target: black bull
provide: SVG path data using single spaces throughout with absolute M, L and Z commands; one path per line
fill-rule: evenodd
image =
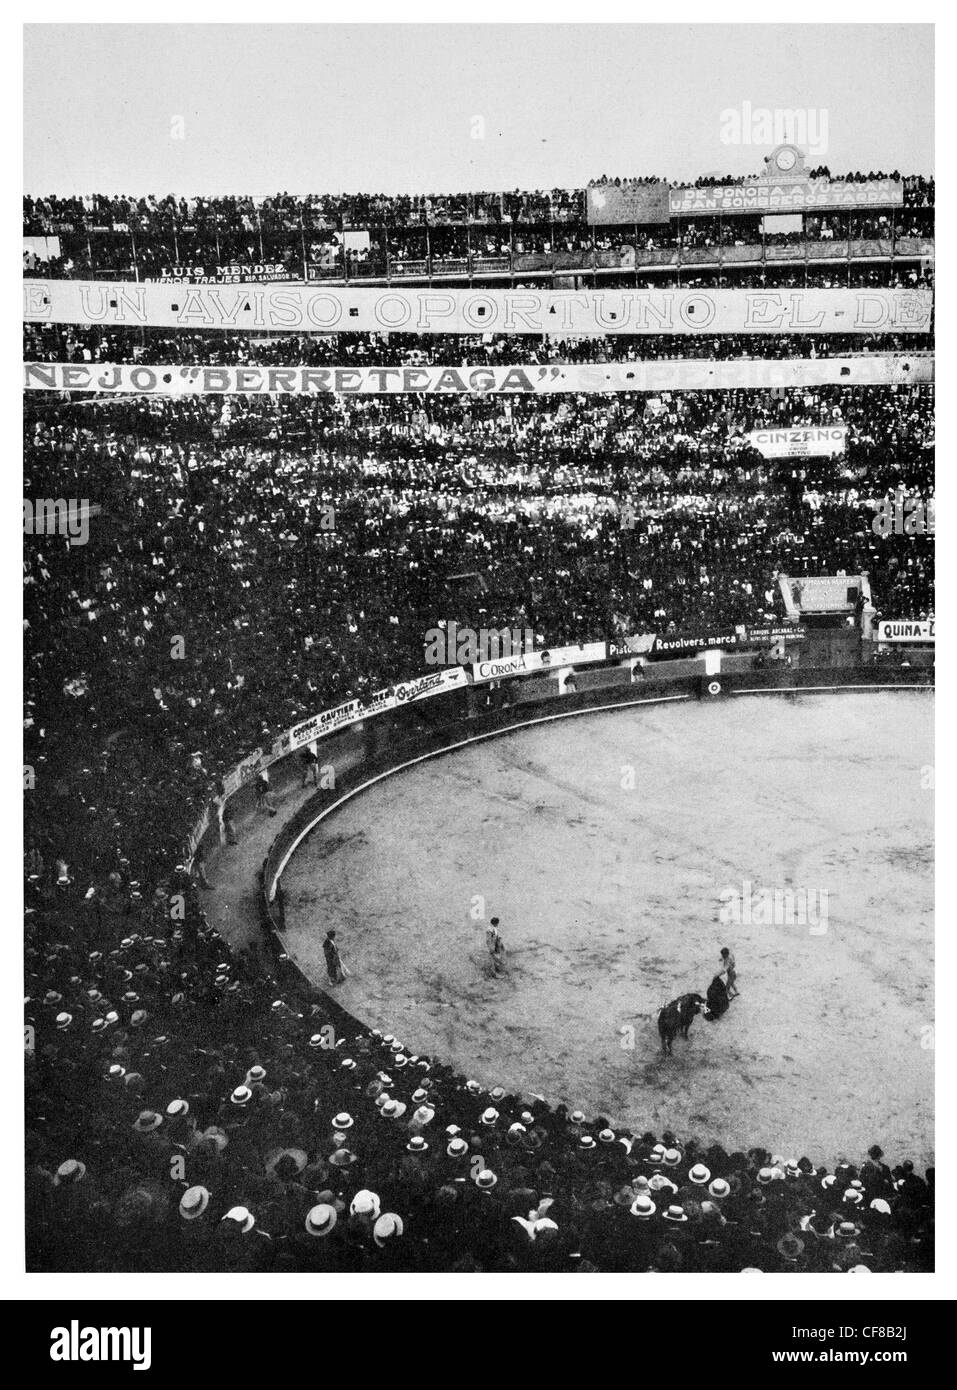
M 702 996 L 696 993 L 688 993 L 669 1003 L 660 1010 L 658 1017 L 658 1029 L 662 1042 L 662 1049 L 667 1054 L 671 1054 L 674 1037 L 679 1034 L 687 1039 L 690 1026 L 697 1013 L 708 1004 Z

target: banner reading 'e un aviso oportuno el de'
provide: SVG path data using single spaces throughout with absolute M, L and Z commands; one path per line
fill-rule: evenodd
M 665 289 L 661 290 L 599 289 L 573 291 L 348 287 L 336 289 L 306 285 L 181 285 L 88 282 L 68 280 L 24 280 L 24 321 L 136 327 L 155 326 L 194 330 L 332 332 L 482 333 L 579 335 L 737 333 L 868 333 L 884 331 L 928 332 L 931 320 L 931 290 L 879 289 Z

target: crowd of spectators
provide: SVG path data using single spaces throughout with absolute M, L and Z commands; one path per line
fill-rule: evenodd
M 109 279 L 133 282 L 220 283 L 409 278 L 494 277 L 505 283 L 510 276 L 575 271 L 608 277 L 609 272 L 632 271 L 625 283 L 635 284 L 635 273 L 653 274 L 648 287 L 688 284 L 688 266 L 709 265 L 723 268 L 707 271 L 707 284 L 761 284 L 782 272 L 799 278 L 795 283 L 845 285 L 866 274 L 879 284 L 931 283 L 933 255 L 928 252 L 929 233 L 909 227 L 892 238 L 859 239 L 835 245 L 829 234 L 817 241 L 799 232 L 773 232 L 750 238 L 727 226 L 714 235 L 689 223 L 680 234 L 640 228 L 600 228 L 528 229 L 510 236 L 499 229 L 440 228 L 430 236 L 424 230 L 388 236 L 385 242 L 353 248 L 313 241 L 308 251 L 298 242 L 261 249 L 248 245 L 236 258 L 225 259 L 213 246 L 198 247 L 186 262 L 177 248 L 155 249 L 141 255 L 127 237 L 72 241 L 59 237 L 60 254 L 41 254 L 30 246 L 22 252 L 25 279 Z
M 162 240 L 173 225 L 207 233 L 285 230 L 339 229 L 369 225 L 399 227 L 449 224 L 584 220 L 584 195 L 580 189 L 526 190 L 508 192 L 480 192 L 445 195 L 321 194 L 201 198 L 110 196 L 95 195 L 65 198 L 53 196 L 24 198 L 24 235 L 41 235 L 67 223 L 74 228 L 128 227 L 145 240 Z
M 447 195 L 280 194 L 270 197 L 237 196 L 214 198 L 139 197 L 116 195 L 23 197 L 23 235 L 44 235 L 68 224 L 73 229 L 131 229 L 146 241 L 163 241 L 175 224 L 187 231 L 243 237 L 258 231 L 334 230 L 368 225 L 401 226 L 481 223 L 585 221 L 585 190 L 556 188 L 551 190 L 464 193 Z M 910 207 L 934 206 L 935 180 L 916 176 L 904 176 L 904 204 Z M 824 167 L 811 171 L 811 178 L 829 177 L 834 182 L 860 183 L 902 177 L 898 172 L 833 175 Z M 640 187 L 660 185 L 668 181 L 654 177 L 610 178 L 604 176 L 589 181 L 587 187 Z M 689 184 L 674 180 L 668 187 L 736 186 L 754 180 L 742 176 L 704 176 Z
M 198 229 L 221 227 L 250 232 L 260 225 L 290 229 L 378 225 L 553 220 L 584 220 L 584 190 L 555 188 L 546 190 L 417 195 L 290 193 L 262 196 L 199 197 L 104 195 L 24 197 L 23 228 L 25 235 L 45 234 L 57 223 L 88 227 L 126 225 L 148 237 L 160 236 L 174 222 Z M 705 176 L 690 184 L 653 177 L 610 178 L 605 175 L 588 181 L 587 187 L 642 187 L 668 183 L 669 188 L 737 185 L 750 181 L 746 176 Z M 905 203 L 914 206 L 933 206 L 934 180 L 917 175 L 903 176 Z M 810 178 L 828 178 L 836 182 L 858 183 L 901 178 L 899 171 L 834 175 L 824 165 L 810 172 Z
M 851 183 L 863 183 L 887 180 L 904 181 L 905 203 L 910 198 L 914 205 L 932 205 L 934 197 L 934 180 L 918 175 L 903 175 L 897 170 L 886 173 L 882 171 L 855 171 L 844 174 L 833 174 L 825 164 L 809 169 L 807 177 L 812 180 L 827 179 L 832 182 Z M 657 176 L 643 177 L 611 177 L 603 175 L 588 181 L 587 187 L 636 187 L 665 184 L 672 188 L 688 187 L 739 186 L 756 180 L 759 175 L 724 175 L 710 174 L 699 177 L 690 184 L 682 181 L 671 181 Z
M 31 241 L 24 251 L 24 273 L 55 278 L 102 277 L 142 280 L 187 273 L 211 275 L 234 268 L 268 268 L 272 278 L 331 278 L 445 273 L 516 274 L 529 269 L 529 259 L 550 257 L 550 269 L 608 270 L 608 254 L 625 247 L 625 266 L 673 253 L 677 261 L 735 248 L 753 248 L 756 258 L 776 256 L 781 248 L 805 243 L 811 260 L 822 242 L 857 246 L 870 241 L 881 255 L 910 254 L 906 243 L 933 238 L 933 180 L 907 178 L 904 209 L 807 215 L 804 230 L 778 234 L 757 216 L 687 217 L 640 227 L 590 226 L 584 189 L 410 197 L 311 195 L 209 199 L 108 197 L 24 198 L 24 236 L 54 239 L 49 246 Z M 588 186 L 640 187 L 662 182 L 654 179 L 599 179 Z M 748 182 L 728 177 L 699 179 L 693 187 Z M 350 244 L 346 233 L 359 228 L 369 235 L 361 244 Z M 846 175 L 845 181 L 862 182 L 885 175 Z
M 253 337 L 229 330 L 206 333 L 181 330 L 25 323 L 22 355 L 27 362 L 123 363 L 201 365 L 317 366 L 347 364 L 377 366 L 545 364 L 703 359 L 712 360 L 814 359 L 868 353 L 920 354 L 933 351 L 933 334 L 818 334 L 622 335 L 601 338 L 506 334 L 302 334 L 283 333 Z
M 422 633 L 434 626 L 450 571 L 477 570 L 487 580 L 483 611 L 460 615 L 471 627 L 532 626 L 549 645 L 706 622 L 753 622 L 775 605 L 775 573 L 870 572 L 879 610 L 888 617 L 919 617 L 932 609 L 933 546 L 931 537 L 875 537 L 869 524 L 875 498 L 902 486 L 929 499 L 933 434 L 930 387 L 828 388 L 629 397 L 221 397 L 82 399 L 56 409 L 33 406 L 27 428 L 25 497 L 86 497 L 104 512 L 91 520 L 89 544 L 70 548 L 58 537 L 34 537 L 26 551 L 28 763 L 59 771 L 42 777 L 29 803 L 54 827 L 68 805 L 93 805 L 72 828 L 86 831 L 79 862 L 109 854 L 118 825 L 140 824 L 148 855 L 176 851 L 193 784 L 201 805 L 207 783 L 189 755 L 199 749 L 206 773 L 221 773 L 243 754 L 315 710 L 378 688 L 421 667 Z M 851 438 L 844 462 L 767 463 L 748 450 L 746 432 L 764 426 L 846 422 Z M 149 760 L 150 774 L 115 783 L 116 759 Z M 623 531 L 617 512 L 625 499 L 638 506 L 643 522 Z M 337 517 L 334 537 L 320 535 L 319 513 L 331 504 Z M 169 659 L 171 635 L 184 637 L 185 659 Z M 262 662 L 278 641 L 287 662 Z M 84 769 L 77 785 L 64 781 L 66 767 Z M 171 797 L 173 772 L 187 779 Z
M 913 1272 L 933 1268 L 933 1169 L 920 1176 L 909 1160 L 889 1167 L 879 1147 L 828 1167 L 756 1146 L 737 1151 L 672 1134 L 613 1128 L 608 1119 L 485 1087 L 403 1047 L 402 1040 L 358 1027 L 328 1003 L 282 979 L 283 966 L 235 956 L 206 924 L 195 888 L 175 872 L 145 904 L 118 872 L 91 904 L 71 884 L 33 887 L 27 955 L 27 1017 L 37 1037 L 28 1061 L 27 1204 L 29 1270 L 338 1273 L 445 1270 L 452 1272 Z M 188 903 L 182 923 L 172 924 L 169 904 L 179 895 Z
M 781 616 L 776 576 L 868 571 L 879 616 L 920 618 L 933 610 L 933 537 L 874 534 L 876 504 L 899 489 L 933 502 L 933 393 L 929 386 L 557 397 L 29 397 L 25 418 L 25 496 L 89 499 L 89 543 L 50 534 L 25 538 L 25 754 L 34 781 L 26 797 L 27 1199 L 31 1269 L 334 1270 L 912 1270 L 932 1267 L 933 1172 L 854 1153 L 828 1171 L 807 1157 L 777 1153 L 773 1134 L 731 1153 L 702 1136 L 624 1132 L 606 1120 L 481 1087 L 342 1016 L 264 948 L 233 952 L 205 920 L 203 860 L 186 869 L 185 835 L 230 766 L 302 718 L 421 670 L 424 634 L 449 614 L 450 576 L 475 571 L 484 583 L 455 616 L 465 626 L 533 628 L 548 645 Z M 25 329 L 31 358 L 214 361 L 203 336 L 33 327 Z M 266 339 L 220 338 L 220 361 L 439 360 L 457 345 L 431 339 Z M 797 424 L 846 424 L 848 449 L 841 459 L 765 461 L 747 445 L 748 430 Z M 641 339 L 524 344 L 495 339 L 466 345 L 487 360 L 615 360 L 624 352 L 670 354 L 675 344 Z

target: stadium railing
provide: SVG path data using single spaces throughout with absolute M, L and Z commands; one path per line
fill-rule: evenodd
M 914 664 L 792 667 L 785 665 L 707 673 L 703 656 L 667 663 L 669 672 L 658 677 L 650 664 L 636 681 L 628 663 L 619 655 L 604 662 L 573 670 L 583 688 L 562 694 L 546 672 L 509 677 L 495 683 L 459 685 L 432 698 L 367 716 L 318 739 L 320 765 L 335 764 L 335 786 L 315 793 L 279 831 L 263 863 L 260 904 L 264 924 L 271 932 L 282 932 L 281 875 L 297 844 L 336 806 L 377 781 L 409 765 L 530 724 L 643 704 L 770 694 L 792 695 L 857 690 L 933 689 L 933 666 Z M 220 814 L 225 801 L 235 796 L 251 808 L 257 771 L 268 765 L 274 788 L 303 774 L 298 758 L 302 745 L 282 747 L 285 736 L 273 745 L 273 754 L 246 759 L 228 794 L 209 807 L 191 837 L 189 856 L 207 835 L 221 839 Z

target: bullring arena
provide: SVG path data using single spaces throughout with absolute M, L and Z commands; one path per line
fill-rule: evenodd
M 283 948 L 312 983 L 327 986 L 321 942 L 334 927 L 349 975 L 331 995 L 361 1023 L 398 1037 L 411 1052 L 440 1056 L 483 1084 L 603 1116 L 634 1131 L 671 1129 L 734 1149 L 755 1141 L 830 1163 L 868 1147 L 875 1134 L 924 1163 L 933 1163 L 933 1052 L 926 1042 L 932 1011 L 932 798 L 924 775 L 933 758 L 933 698 L 928 690 L 861 689 L 784 695 L 773 690 L 716 701 L 665 700 L 567 717 L 536 711 L 524 726 L 490 735 L 463 727 L 453 751 L 398 760 L 394 773 L 357 774 L 353 789 L 304 798 L 319 822 L 296 845 L 283 876 Z M 662 1003 L 686 991 L 704 991 L 729 940 L 737 956 L 741 995 L 720 1021 L 697 1020 L 671 1056 L 662 1056 L 654 1020 Z M 219 851 L 230 881 L 239 858 L 248 871 L 277 822 L 252 815 L 244 824 L 245 848 Z M 508 970 L 498 979 L 488 972 L 483 929 L 494 914 L 508 943 Z M 799 894 L 776 921 L 761 920 L 761 885 L 792 885 Z M 241 940 L 252 906 L 250 894 L 229 906 L 220 929 Z M 284 816 L 304 797 L 294 781 L 281 803 Z
M 577 29 L 573 76 L 550 89 L 567 125 L 567 93 L 597 82 L 576 140 L 542 136 L 540 188 L 504 127 L 485 145 L 508 162 L 482 171 L 480 146 L 432 138 L 449 117 L 422 124 L 442 173 L 353 156 L 334 178 L 328 131 L 290 192 L 268 193 L 288 136 L 235 137 L 245 168 L 192 134 L 181 151 L 207 168 L 150 159 L 131 195 L 97 185 L 97 166 L 33 174 L 23 205 L 25 1251 L 29 1274 L 507 1274 L 927 1273 L 935 1267 L 933 924 L 935 610 L 935 187 L 929 146 L 840 139 L 828 160 L 791 130 L 715 155 L 698 130 L 652 132 L 653 151 L 585 145 L 608 88 L 605 56 L 582 57 Z M 852 118 L 899 93 L 900 25 L 866 101 L 849 96 Z M 348 151 L 374 127 L 372 106 L 399 70 L 389 29 L 386 71 L 349 116 Z M 57 60 L 34 119 L 67 109 L 60 76 L 87 66 Z M 622 52 L 629 72 L 667 72 L 648 55 L 651 30 Z M 320 62 L 324 38 L 301 72 L 349 72 L 363 46 Z M 70 117 L 76 149 L 99 151 L 100 123 Z M 834 71 L 868 71 L 857 32 Z M 352 1284 L 302 1285 L 305 1296 L 354 1296 Z M 901 99 L 913 126 L 913 92 L 931 91 L 931 64 Z M 732 87 L 752 91 L 754 55 L 744 54 Z M 811 46 L 795 67 L 799 83 L 820 64 Z M 701 61 L 728 82 L 709 35 Z M 460 71 L 478 72 L 471 26 Z

